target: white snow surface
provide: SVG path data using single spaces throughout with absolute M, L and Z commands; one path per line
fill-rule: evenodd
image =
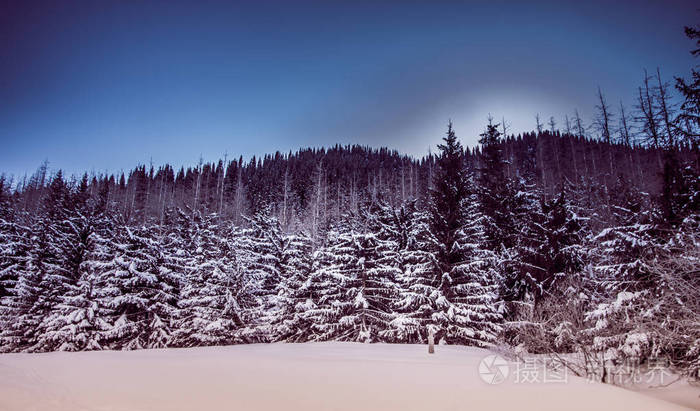
M 285 344 L 279 343 L 184 349 L 165 349 L 128 351 L 60 352 L 37 354 L 0 354 L 0 410 L 82 410 L 105 411 L 166 410 L 325 410 L 543 410 L 670 410 L 685 409 L 681 405 L 617 387 L 588 381 L 570 376 L 567 383 L 518 383 L 511 378 L 498 385 L 484 383 L 477 372 L 481 360 L 492 353 L 486 350 L 459 346 L 438 346 L 434 355 L 428 355 L 426 345 L 334 343 Z M 696 389 L 681 401 L 666 392 L 655 391 L 651 394 L 692 407 L 700 408 Z

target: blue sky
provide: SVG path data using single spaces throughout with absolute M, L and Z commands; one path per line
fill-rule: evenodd
M 682 28 L 699 20 L 698 6 L 689 1 L 581 2 L 379 2 L 367 1 L 337 2 L 95 1 L 20 1 L 5 3 L 0 12 L 0 171 L 20 177 L 31 172 L 46 158 L 52 169 L 62 168 L 70 173 L 116 171 L 144 163 L 186 165 L 217 158 L 293 150 L 299 147 L 354 143 L 394 148 L 411 155 L 423 155 L 440 140 L 450 117 L 464 145 L 474 146 L 490 112 L 498 120 L 504 115 L 514 132 L 534 129 L 534 113 L 562 121 L 577 108 L 587 120 L 593 113 L 598 85 L 611 103 L 631 106 L 644 69 L 661 68 L 662 76 L 687 75 L 693 62 Z

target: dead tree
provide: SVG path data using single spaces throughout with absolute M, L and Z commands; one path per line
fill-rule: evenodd
M 651 146 L 656 152 L 656 156 L 659 169 L 663 167 L 660 153 L 661 147 L 657 106 L 654 101 L 653 93 L 649 85 L 650 77 L 645 69 L 644 74 L 644 85 L 638 89 L 638 102 L 637 109 L 639 113 L 636 120 L 642 124 L 641 130 L 646 134 L 647 144 Z
M 609 163 L 609 171 L 611 178 L 614 174 L 614 168 L 612 152 L 613 148 L 612 143 L 610 122 L 611 124 L 612 113 L 603 95 L 600 87 L 598 87 L 598 95 L 599 103 L 596 107 L 598 114 L 596 118 L 596 125 L 603 141 L 607 144 L 608 157 Z

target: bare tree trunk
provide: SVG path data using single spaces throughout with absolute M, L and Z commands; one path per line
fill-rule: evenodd
M 543 125 L 541 122 L 540 117 L 538 112 L 535 116 L 536 122 L 536 129 L 538 134 L 541 134 L 543 130 Z
M 578 169 L 577 164 L 576 153 L 574 144 L 574 140 L 571 131 L 571 126 L 570 121 L 567 114 L 565 117 L 565 121 L 567 133 L 567 138 L 569 139 L 570 143 L 572 162 L 574 173 L 574 181 L 578 181 Z
M 543 195 L 546 202 L 547 197 L 547 184 L 545 168 L 544 160 L 543 145 L 542 141 L 543 135 L 539 133 L 537 143 L 538 148 L 539 160 L 537 163 L 540 167 L 541 177 L 543 188 Z
M 243 164 L 242 158 L 243 157 L 239 158 L 237 173 L 237 182 L 235 200 L 235 209 L 236 207 L 235 216 L 235 221 L 236 225 L 240 225 L 240 218 L 242 214 L 243 189 L 244 190 L 242 178 Z
M 432 190 L 433 178 L 433 163 L 432 154 L 429 148 L 427 162 L 428 160 L 428 191 Z
M 193 211 L 193 214 L 197 212 L 199 198 L 200 192 L 201 177 L 202 171 L 203 158 L 200 156 L 199 162 L 197 170 L 197 176 L 195 192 Z
M 645 69 L 644 74 L 644 92 L 640 86 L 639 91 L 639 109 L 642 113 L 642 120 L 643 118 L 648 137 L 651 141 L 656 152 L 657 163 L 660 170 L 663 166 L 659 150 L 660 146 L 657 118 L 653 101 L 652 95 L 650 92 L 649 81 L 650 77 Z
M 322 186 L 323 178 L 323 167 L 322 161 L 317 165 L 316 174 L 315 200 L 312 206 L 312 234 L 315 241 L 319 237 L 317 237 L 319 226 L 319 221 L 321 213 L 320 207 L 322 199 L 323 191 L 324 191 Z
M 669 150 L 675 148 L 675 143 L 672 128 L 670 117 L 671 117 L 670 111 L 668 103 L 667 85 L 662 83 L 660 75 L 660 71 L 657 66 L 658 94 L 658 100 L 660 104 L 661 113 L 663 118 L 666 130 L 668 144 L 667 145 Z
M 610 124 L 611 115 L 610 111 L 599 86 L 598 91 L 599 103 L 601 104 L 598 106 L 599 114 L 598 123 L 603 140 L 607 145 L 607 150 L 609 166 L 609 179 L 604 179 L 607 188 L 608 184 L 608 180 L 612 178 L 615 174 L 613 160 L 612 150 L 613 150 L 611 137 Z
M 402 159 L 401 171 L 400 175 L 401 181 L 401 202 L 404 203 L 406 198 L 405 181 L 405 172 L 404 168 L 405 168 L 404 162 Z
M 555 134 L 556 130 L 556 123 L 553 116 L 551 116 L 549 122 L 551 134 L 551 138 L 553 151 L 555 159 L 555 162 L 557 170 L 557 179 L 559 184 L 561 184 L 562 178 L 562 174 L 559 154 L 558 149 L 558 140 Z
M 224 190 L 226 173 L 227 165 L 227 153 L 225 153 L 224 157 L 224 161 L 222 166 L 221 175 L 220 187 L 219 198 L 219 210 L 218 212 L 219 216 L 223 216 L 223 204 Z
M 324 223 L 328 221 L 327 215 L 328 207 L 327 201 L 328 197 L 327 193 L 328 191 L 328 185 L 327 176 L 324 172 L 323 181 L 324 179 L 323 190 L 323 211 Z
M 341 201 L 341 189 L 339 181 L 337 184 L 337 192 L 336 196 L 337 196 L 336 200 L 335 215 L 337 217 L 339 217 L 341 213 L 340 211 Z
M 283 197 L 282 218 L 281 217 L 282 225 L 285 231 L 287 228 L 287 213 L 288 191 L 288 170 L 289 172 L 288 165 L 285 170 L 284 176 L 283 189 Z
M 541 123 L 539 113 L 535 115 L 537 134 L 537 156 L 540 158 L 535 160 L 540 169 L 543 189 L 543 195 L 546 202 L 547 196 L 547 186 L 545 169 L 544 164 L 544 158 L 542 138 L 543 138 L 542 132 L 543 128 L 543 124 Z
M 415 197 L 414 186 L 414 181 L 413 177 L 414 171 L 413 164 L 413 160 L 410 160 L 409 167 L 409 195 L 411 198 Z
M 145 222 L 149 208 L 150 198 L 151 185 L 151 181 L 153 177 L 153 162 L 151 157 L 149 164 L 149 172 L 147 176 L 148 181 L 147 182 L 146 195 L 143 213 L 142 218 L 142 222 Z
M 508 161 L 507 173 L 509 178 L 513 178 L 514 173 L 513 172 L 513 168 L 512 147 L 509 153 L 508 149 L 507 138 L 507 134 L 509 127 L 506 122 L 505 117 L 502 117 L 502 121 L 501 125 L 503 130 L 502 134 L 505 147 L 505 151 L 506 157 Z
M 620 102 L 621 130 L 621 134 L 624 144 L 627 149 L 628 153 L 629 167 L 632 171 L 633 176 L 636 170 L 634 159 L 632 153 L 633 149 L 631 144 L 630 131 L 628 124 L 626 115 L 622 101 Z M 636 186 L 641 180 L 635 179 Z

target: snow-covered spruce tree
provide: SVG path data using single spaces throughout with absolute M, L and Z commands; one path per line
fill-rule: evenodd
M 501 134 L 498 129 L 498 125 L 490 122 L 485 130 L 480 136 L 480 143 L 482 147 L 482 155 L 476 183 L 478 197 L 479 211 L 485 217 L 484 224 L 486 246 L 493 251 L 500 252 L 502 248 L 511 249 L 518 243 L 519 229 L 522 224 L 521 218 L 525 207 L 525 191 L 520 181 L 516 181 L 507 177 L 505 171 L 507 163 L 503 157 Z
M 644 206 L 641 193 L 619 181 L 610 208 L 614 226 L 605 228 L 592 238 L 594 247 L 589 257 L 593 260 L 590 282 L 592 286 L 592 309 L 586 313 L 586 318 L 590 323 L 587 333 L 592 338 L 594 350 L 604 353 L 606 359 L 612 360 L 623 359 L 633 353 L 626 341 L 633 345 L 640 343 L 645 339 L 629 320 L 627 313 L 631 304 L 643 297 L 656 286 L 651 280 L 649 263 L 660 250 L 660 245 L 653 220 L 653 211 Z M 647 356 L 649 347 L 645 342 L 643 347 L 637 344 L 637 356 Z M 635 335 L 628 339 L 630 333 Z
M 405 214 L 405 219 L 411 223 L 406 225 L 407 237 L 405 247 L 399 249 L 399 265 L 401 273 L 398 280 L 400 295 L 396 303 L 397 315 L 391 325 L 390 331 L 397 342 L 426 343 L 430 328 L 436 329 L 434 315 L 437 311 L 436 301 L 440 294 L 438 288 L 439 284 L 436 278 L 435 271 L 437 264 L 436 258 L 432 251 L 435 247 L 435 239 L 430 232 L 428 212 L 412 209 L 408 209 Z
M 594 272 L 604 290 L 612 292 L 624 291 L 633 286 L 646 286 L 645 281 L 648 271 L 646 264 L 647 258 L 652 258 L 659 244 L 659 231 L 654 222 L 657 218 L 658 212 L 649 204 L 645 203 L 643 193 L 638 192 L 635 188 L 625 184 L 624 180 L 620 180 L 614 191 L 616 195 L 611 199 L 611 210 L 613 226 L 604 228 L 592 237 L 595 247 L 591 256 L 594 261 Z
M 342 293 L 338 285 L 341 277 L 337 276 L 337 268 L 340 262 L 345 260 L 344 255 L 351 251 L 339 248 L 338 243 L 339 230 L 334 229 L 329 231 L 325 239 L 325 244 L 321 244 L 319 248 L 313 251 L 314 242 L 311 237 L 300 238 L 298 246 L 302 252 L 312 251 L 308 259 L 299 259 L 296 263 L 299 267 L 295 273 L 289 277 L 288 287 L 293 297 L 280 299 L 283 307 L 286 302 L 291 310 L 282 308 L 279 315 L 289 312 L 280 320 L 284 323 L 278 327 L 279 332 L 278 337 L 290 342 L 302 342 L 328 340 L 333 339 L 337 319 L 336 300 L 338 295 Z M 340 222 L 338 227 L 351 232 L 355 227 L 355 219 L 345 216 Z
M 28 252 L 28 244 L 27 240 L 29 231 L 26 227 L 20 220 L 20 213 L 16 212 L 11 202 L 9 185 L 6 181 L 4 175 L 0 175 L 0 299 L 13 295 L 13 290 L 16 284 L 20 270 L 26 260 Z M 2 305 L 0 302 L 0 318 L 2 318 Z
M 40 286 L 42 274 L 37 265 L 36 254 L 30 251 L 30 255 L 26 264 L 12 267 L 18 277 L 10 295 L 5 296 L 0 300 L 3 319 L 0 334 L 0 347 L 3 352 L 13 352 L 26 350 L 33 344 L 35 337 L 35 329 L 41 321 L 41 316 L 34 311 L 34 307 L 41 296 L 41 290 Z M 34 252 L 37 248 L 37 236 L 32 235 L 30 245 Z
M 700 330 L 698 326 L 698 268 L 698 230 L 700 220 L 695 213 L 687 216 L 678 228 L 668 227 L 667 222 L 657 223 L 653 217 L 661 214 L 644 208 L 639 194 L 632 190 L 620 196 L 620 203 L 613 208 L 619 225 L 604 230 L 595 237 L 598 247 L 595 256 L 594 279 L 600 291 L 594 305 L 585 315 L 590 324 L 586 332 L 592 340 L 592 347 L 612 363 L 629 359 L 643 362 L 652 357 L 660 357 L 668 360 L 684 374 L 696 378 L 700 365 L 697 360 L 700 344 Z
M 294 293 L 295 304 L 291 316 L 286 321 L 279 335 L 283 335 L 282 332 L 289 332 L 285 341 L 294 342 L 318 341 L 331 338 L 332 331 L 329 329 L 334 320 L 335 311 L 324 306 L 334 297 L 327 297 L 334 284 L 330 269 L 334 260 L 334 255 L 327 252 L 325 246 L 321 246 L 321 248 L 313 252 L 308 277 L 298 283 L 298 287 Z M 335 232 L 331 231 L 326 240 L 335 239 Z
M 249 293 L 257 299 L 257 304 L 248 308 L 248 318 L 247 327 L 240 333 L 246 341 L 267 341 L 275 333 L 270 325 L 275 319 L 274 313 L 277 308 L 277 294 L 283 271 L 282 261 L 284 252 L 285 242 L 278 220 L 272 216 L 267 208 L 250 217 L 243 217 L 248 226 L 244 228 L 236 238 L 236 247 L 239 252 L 240 271 L 245 273 L 245 278 L 242 279 L 243 285 Z
M 700 267 L 697 259 L 699 252 L 696 228 L 694 233 L 678 233 L 675 242 L 658 248 L 652 257 L 645 261 L 647 277 L 645 282 L 655 284 L 647 287 L 627 283 L 626 290 L 609 295 L 585 314 L 590 326 L 585 332 L 592 340 L 592 348 L 611 364 L 620 364 L 627 360 L 643 363 L 652 358 L 664 359 L 681 374 L 697 379 L 700 368 L 698 357 L 700 350 L 700 305 L 699 281 L 697 274 Z
M 354 231 L 349 225 L 342 224 L 329 232 L 327 245 L 317 252 L 311 275 L 308 281 L 308 288 L 317 291 L 319 295 L 313 295 L 305 305 L 309 308 L 302 314 L 305 319 L 312 323 L 310 339 L 367 342 L 382 341 L 382 335 L 393 319 L 393 303 L 399 293 L 395 282 L 398 272 L 396 265 L 396 254 L 388 243 L 379 239 L 374 233 Z
M 691 162 L 679 165 L 679 169 L 671 199 L 671 206 L 674 210 L 673 213 L 677 219 L 677 223 L 674 227 L 679 227 L 684 224 L 687 228 L 686 219 L 688 218 L 693 219 L 700 211 L 700 170 L 694 168 Z M 696 157 L 700 157 L 700 148 L 695 147 Z M 667 222 L 671 226 L 673 221 Z
M 563 329 L 555 329 L 559 326 L 566 327 L 576 325 L 575 329 L 580 330 L 583 319 L 580 313 L 571 312 L 570 307 L 563 311 L 560 305 L 566 302 L 572 307 L 582 307 L 588 304 L 589 298 L 579 301 L 581 295 L 577 290 L 585 282 L 583 270 L 587 255 L 584 244 L 586 219 L 578 216 L 562 191 L 557 197 L 548 201 L 541 200 L 539 209 L 528 214 L 527 222 L 516 248 L 515 273 L 519 281 L 517 309 L 512 309 L 510 320 L 507 324 L 505 336 L 509 342 L 531 352 L 549 352 L 569 349 L 570 345 L 562 344 L 560 336 Z M 578 343 L 582 339 L 578 337 L 574 340 Z
M 654 316 L 655 309 L 667 313 L 663 299 L 663 282 L 654 277 L 652 267 L 664 249 L 656 234 L 657 230 L 651 222 L 650 214 L 641 194 L 622 180 L 612 192 L 609 217 L 617 225 L 603 230 L 587 244 L 588 250 L 581 259 L 593 262 L 579 272 L 574 271 L 564 276 L 555 276 L 556 281 L 542 289 L 546 292 L 532 316 L 518 323 L 516 342 L 531 352 L 550 353 L 580 375 L 585 375 L 608 382 L 612 381 L 610 365 L 629 359 L 644 361 L 654 350 L 653 323 L 663 324 L 669 321 Z M 538 226 L 543 229 L 560 226 L 553 239 L 563 243 L 566 238 L 575 233 L 557 224 L 545 223 L 564 220 L 547 218 Z M 556 356 L 561 352 L 578 354 L 577 361 Z M 554 203 L 550 211 L 568 209 Z M 544 231 L 535 238 L 553 237 Z M 584 246 L 575 246 L 574 250 L 584 251 Z M 553 260 L 539 257 L 538 261 L 544 262 Z M 551 213 L 543 213 L 541 217 L 546 217 Z
M 505 316 L 510 319 L 518 315 L 520 301 L 523 297 L 524 283 L 518 272 L 516 246 L 520 243 L 522 227 L 526 225 L 529 215 L 537 209 L 531 190 L 527 189 L 523 181 L 506 177 L 505 168 L 507 164 L 503 157 L 501 135 L 496 124 L 489 122 L 485 131 L 479 136 L 483 153 L 476 183 L 479 215 L 483 216 L 484 236 L 483 247 L 496 254 L 500 279 L 500 298 L 506 302 Z
M 74 263 L 80 261 L 74 272 L 75 281 L 65 285 L 65 290 L 60 302 L 42 321 L 41 327 L 42 331 L 35 346 L 45 350 L 60 350 L 73 351 L 102 349 L 103 333 L 110 329 L 111 311 L 107 306 L 107 300 L 110 296 L 107 287 L 107 280 L 104 275 L 107 268 L 111 266 L 115 250 L 112 246 L 112 229 L 114 222 L 107 209 L 108 187 L 103 186 L 97 198 L 86 198 L 86 175 L 78 195 L 85 196 L 74 201 L 74 217 L 70 219 L 78 235 L 78 244 L 73 248 L 80 253 L 76 253 Z
M 0 177 L 0 352 L 9 352 L 14 351 L 24 344 L 23 335 L 27 330 L 18 327 L 17 321 L 22 314 L 28 313 L 31 307 L 38 297 L 38 278 L 34 270 L 27 271 L 30 252 L 31 231 L 24 220 L 29 217 L 23 214 L 21 220 L 18 213 L 12 208 L 9 196 L 9 188 L 4 185 L 4 178 Z
M 542 243 L 546 241 L 542 236 L 546 230 L 542 225 L 547 219 L 546 213 L 543 209 L 544 196 L 541 190 L 521 179 L 517 181 L 510 180 L 507 184 L 511 187 L 495 195 L 510 214 L 509 226 L 497 228 L 494 217 L 484 214 L 485 227 L 496 227 L 497 233 L 502 233 L 510 239 L 501 241 L 486 229 L 484 246 L 496 254 L 498 270 L 501 279 L 499 292 L 504 302 L 504 315 L 509 320 L 528 318 L 532 315 L 537 298 L 543 296 L 540 278 L 548 277 L 535 259 L 548 251 Z M 496 210 L 494 214 L 501 215 L 506 210 Z M 484 192 L 483 187 L 478 198 L 483 198 Z M 485 208 L 481 207 L 479 211 L 483 212 Z
M 104 274 L 107 279 L 109 308 L 113 311 L 114 319 L 111 330 L 106 331 L 104 337 L 110 348 L 119 349 L 160 348 L 170 344 L 172 333 L 172 322 L 177 312 L 176 304 L 179 297 L 179 290 L 182 280 L 179 275 L 168 268 L 162 245 L 162 238 L 158 227 L 141 226 L 133 228 L 123 227 L 115 233 L 114 240 L 117 249 L 113 263 Z
M 90 239 L 93 229 L 93 221 L 89 195 L 88 178 L 86 173 L 73 191 L 68 185 L 63 185 L 63 192 L 61 201 L 60 218 L 51 231 L 50 238 L 59 240 L 58 245 L 62 257 L 61 266 L 63 272 L 61 276 L 53 276 L 45 277 L 42 285 L 45 289 L 44 294 L 47 298 L 44 302 L 46 311 L 43 315 L 37 330 L 37 339 L 31 350 L 36 351 L 53 351 L 63 346 L 62 329 L 67 322 L 71 321 L 67 317 L 74 309 L 75 298 L 79 291 L 82 274 L 81 266 L 90 247 Z
M 245 295 L 242 291 L 241 279 L 233 241 L 227 235 L 226 226 L 221 224 L 219 216 L 214 214 L 204 217 L 194 230 L 191 258 L 187 263 L 185 284 L 182 289 L 176 330 L 174 332 L 175 345 L 182 346 L 221 345 L 243 342 L 237 337 L 237 333 L 244 325 L 242 309 L 247 301 L 240 301 Z M 246 300 L 252 300 L 251 295 Z
M 533 311 L 537 310 L 538 302 L 547 295 L 557 282 L 570 275 L 579 275 L 584 263 L 583 234 L 583 226 L 586 222 L 576 214 L 566 197 L 565 191 L 561 191 L 558 197 L 548 201 L 542 199 L 540 203 L 540 209 L 529 213 L 527 224 L 524 229 L 517 246 L 517 274 L 522 286 L 521 294 L 526 294 L 533 302 Z
M 253 258 L 248 268 L 254 272 L 253 277 L 259 280 L 261 296 L 269 299 L 280 279 L 281 259 L 284 246 L 283 236 L 277 219 L 271 215 L 267 209 L 257 213 L 251 218 L 243 218 L 248 226 L 243 232 L 239 243 Z M 267 301 L 268 305 L 274 301 Z
M 435 292 L 432 296 L 437 306 L 437 311 L 432 315 L 437 339 L 452 344 L 461 344 L 487 346 L 495 342 L 495 333 L 499 328 L 501 317 L 497 310 L 495 298 L 491 285 L 495 280 L 493 270 L 484 270 L 485 266 L 484 256 L 479 253 L 479 234 L 483 229 L 483 220 L 475 215 L 478 209 L 471 207 L 468 175 L 463 163 L 463 149 L 449 123 L 447 135 L 444 139 L 444 144 L 439 145 L 440 154 L 436 162 L 437 168 L 431 197 L 430 214 L 430 228 L 434 238 L 435 264 L 433 268 Z
M 680 111 L 675 123 L 682 125 L 678 129 L 682 136 L 689 140 L 696 139 L 695 144 L 696 156 L 698 155 L 697 139 L 700 132 L 700 71 L 696 66 L 691 71 L 689 80 L 680 77 L 676 77 L 676 88 L 681 94 L 683 98 L 683 102 L 680 107 Z M 696 48 L 690 53 L 697 58 L 700 54 L 700 27 L 692 27 L 686 26 L 684 29 L 686 36 L 690 39 L 695 41 Z M 696 161 L 700 160 L 696 157 Z
M 311 299 L 312 291 L 308 286 L 313 262 L 313 243 L 310 237 L 303 233 L 286 235 L 283 240 L 285 245 L 283 257 L 281 262 L 283 275 L 277 287 L 277 296 L 276 309 L 272 324 L 274 328 L 274 340 L 293 342 L 300 342 L 305 340 L 310 329 L 310 323 L 304 316 L 305 311 L 310 308 L 308 304 Z
M 59 172 L 53 178 L 42 203 L 40 215 L 34 220 L 31 229 L 30 250 L 25 269 L 18 281 L 14 303 L 12 301 L 11 328 L 2 331 L 4 338 L 16 350 L 41 351 L 49 348 L 37 343 L 39 338 L 43 334 L 45 326 L 42 322 L 60 303 L 68 285 L 74 282 L 69 267 L 69 254 L 74 240 L 68 218 L 67 204 L 70 200 L 70 189 Z
M 686 216 L 670 239 L 665 250 L 650 263 L 650 272 L 655 283 L 661 285 L 654 298 L 646 301 L 647 309 L 640 312 L 643 321 L 653 330 L 655 335 L 652 355 L 668 357 L 672 366 L 681 373 L 697 381 L 700 380 L 700 274 L 700 221 L 700 211 Z M 700 190 L 695 189 L 694 198 L 700 197 Z
M 446 300 L 437 302 L 447 319 L 447 341 L 463 344 L 481 346 L 488 346 L 494 343 L 501 330 L 501 323 L 503 322 L 502 305 L 500 301 L 498 284 L 501 280 L 499 271 L 497 254 L 483 246 L 486 238 L 483 225 L 484 217 L 479 212 L 475 195 L 471 194 L 463 206 L 467 217 L 465 223 L 457 234 L 455 246 L 462 254 L 462 260 L 455 264 L 449 278 L 450 284 L 443 287 Z
M 389 243 L 396 254 L 396 263 L 397 269 L 396 284 L 398 288 L 398 294 L 394 301 L 394 317 L 389 326 L 382 334 L 382 339 L 388 342 L 418 343 L 427 341 L 428 327 L 434 327 L 433 315 L 437 312 L 436 298 L 439 294 L 434 274 L 435 260 L 431 252 L 435 243 L 429 231 L 428 214 L 417 209 L 417 201 L 413 200 L 395 208 L 384 202 L 373 203 L 369 212 L 365 216 L 367 228 L 381 240 Z

